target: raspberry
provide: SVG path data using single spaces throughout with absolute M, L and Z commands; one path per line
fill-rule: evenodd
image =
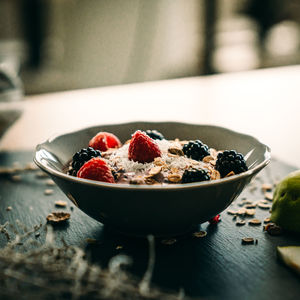
M 218 223 L 222 220 L 221 219 L 219 214 L 217 215 L 211 219 L 210 218 L 209 223 L 213 225 Z
M 161 156 L 161 152 L 158 146 L 154 140 L 150 138 L 147 134 L 139 130 L 133 134 L 133 135 L 130 142 L 128 152 L 128 156 L 129 160 L 137 161 L 138 162 L 142 163 L 146 163 L 154 161 L 154 158 L 159 157 Z
M 106 132 L 98 132 L 89 142 L 89 147 L 91 147 L 95 149 L 95 150 L 106 151 L 110 148 L 117 148 L 121 147 L 121 143 L 120 141 L 114 134 Z
M 115 181 L 111 171 L 106 162 L 102 159 L 98 157 L 95 157 L 86 162 L 79 170 L 77 173 L 77 177 L 87 179 L 100 181 L 105 182 L 115 183 Z

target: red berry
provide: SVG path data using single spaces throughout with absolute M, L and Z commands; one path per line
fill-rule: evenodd
M 77 173 L 77 177 L 105 182 L 115 183 L 114 178 L 110 169 L 105 161 L 99 157 L 95 157 L 86 162 L 79 170 Z
M 155 159 L 153 158 L 159 157 L 161 156 L 161 152 L 158 146 L 154 140 L 150 138 L 147 134 L 139 130 L 133 134 L 133 135 L 131 139 L 128 151 L 128 156 L 129 160 L 138 161 L 136 162 L 145 163 L 151 162 Z
M 210 224 L 216 224 L 220 222 L 221 220 L 219 213 L 218 215 L 217 215 L 211 219 L 209 221 Z
M 114 134 L 106 132 L 98 132 L 89 142 L 89 147 L 91 147 L 95 149 L 95 150 L 106 151 L 110 148 L 117 148 L 121 147 L 121 143 L 120 141 Z

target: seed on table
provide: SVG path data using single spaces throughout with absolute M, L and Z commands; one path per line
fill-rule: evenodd
M 54 193 L 53 189 L 45 189 L 44 192 L 45 195 L 52 195 Z
M 206 236 L 208 234 L 206 233 L 208 232 L 204 231 L 200 230 L 202 231 L 194 232 L 193 235 L 194 237 L 201 238 Z
M 227 213 L 231 215 L 236 215 L 237 213 L 237 211 L 229 209 L 228 211 L 227 209 Z
M 265 218 L 264 221 L 264 223 L 270 223 L 271 221 L 271 219 L 269 218 Z
M 23 178 L 19 175 L 12 175 L 11 178 L 12 181 L 15 182 L 20 182 L 22 179 Z
M 63 222 L 68 220 L 69 219 L 71 215 L 69 213 L 61 212 L 53 212 L 49 214 L 46 218 L 48 222 L 57 223 Z
M 267 191 L 271 191 L 273 187 L 273 185 L 269 183 L 263 183 L 261 187 L 261 188 L 263 192 Z
M 255 209 L 246 209 L 246 215 L 249 216 L 254 216 L 256 211 Z
M 259 208 L 264 209 L 270 209 L 271 207 L 271 205 L 269 204 L 259 203 L 258 206 Z
M 261 225 L 261 221 L 257 219 L 253 219 L 249 221 L 249 225 L 251 225 L 256 226 Z
M 55 186 L 55 182 L 51 179 L 49 179 L 46 181 L 46 185 L 51 186 Z
M 165 239 L 161 241 L 162 244 L 167 245 L 171 245 L 177 242 L 178 241 L 174 238 L 170 239 Z
M 268 192 L 264 193 L 264 196 L 266 200 L 272 201 L 273 199 L 273 194 L 271 192 Z
M 245 215 L 246 211 L 246 209 L 244 208 L 242 208 L 237 211 L 237 215 Z
M 6 211 L 11 211 L 12 209 L 11 205 L 10 207 L 9 205 L 6 209 Z
M 245 205 L 246 210 L 247 209 L 251 209 L 256 208 L 257 204 L 256 206 L 256 203 L 252 203 L 254 204 L 249 204 Z
M 58 200 L 56 201 L 55 202 L 55 206 L 64 207 L 68 206 L 67 205 L 67 202 L 66 201 Z
M 36 177 L 39 178 L 46 178 L 49 176 L 47 174 L 41 171 L 40 171 L 36 173 Z
M 246 224 L 247 223 L 243 220 L 240 220 L 236 222 L 236 226 L 242 226 Z
M 261 203 L 264 204 L 269 204 L 269 201 L 268 201 L 264 199 L 259 201 L 258 200 L 257 204 Z
M 250 244 L 254 244 L 254 239 L 250 237 L 245 237 L 247 238 L 242 238 L 242 243 L 243 245 Z
M 40 169 L 32 162 L 29 162 L 28 164 L 27 162 L 24 168 L 24 170 L 33 171 Z

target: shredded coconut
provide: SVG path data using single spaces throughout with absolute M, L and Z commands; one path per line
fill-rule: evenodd
M 182 148 L 179 142 L 175 141 L 161 140 L 155 140 L 160 149 L 162 153 L 161 159 L 170 167 L 168 168 L 173 168 L 184 169 L 191 166 L 201 168 L 207 168 L 207 164 L 182 156 L 175 156 L 173 157 L 168 155 L 168 149 L 171 147 L 175 147 Z M 129 144 L 125 144 L 112 153 L 107 162 L 112 166 L 116 166 L 122 168 L 128 172 L 140 173 L 141 172 L 145 173 L 155 166 L 154 162 L 148 163 L 141 163 L 133 161 L 128 159 L 128 152 Z

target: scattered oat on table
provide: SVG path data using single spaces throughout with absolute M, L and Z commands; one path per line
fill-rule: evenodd
M 270 209 L 271 207 L 271 205 L 270 204 L 258 203 L 258 207 L 262 209 Z
M 237 215 L 242 216 L 246 214 L 246 208 L 242 208 L 237 211 Z
M 55 201 L 55 206 L 62 207 L 66 207 L 67 206 L 67 202 L 62 200 L 59 200 Z
M 248 224 L 254 226 L 256 226 L 261 225 L 261 221 L 257 219 L 254 219 L 250 220 Z
M 242 243 L 243 245 L 250 244 L 254 244 L 254 239 L 251 237 L 245 237 L 247 238 L 242 238 Z
M 236 226 L 242 226 L 246 224 L 245 220 L 240 220 L 236 222 Z
M 52 189 L 45 189 L 44 192 L 45 195 L 52 195 L 54 192 L 54 190 Z
M 43 178 L 48 178 L 48 175 L 44 172 L 40 171 L 38 172 L 37 172 L 35 176 L 38 178 L 42 179 Z
M 273 201 L 273 193 L 269 192 L 265 192 L 267 193 L 264 193 L 264 196 L 266 200 Z
M 70 218 L 70 214 L 65 212 L 53 212 L 49 214 L 46 218 L 48 222 L 59 223 L 59 222 L 63 222 L 69 219 Z
M 246 204 L 245 207 L 247 209 L 252 209 L 256 208 L 257 204 L 255 203 L 251 203 L 253 204 Z
M 9 205 L 6 209 L 6 211 L 11 211 L 12 209 L 11 205 L 10 207 Z
M 19 175 L 13 175 L 10 177 L 13 182 L 20 182 L 22 179 L 23 178 Z
M 201 238 L 206 236 L 208 234 L 206 233 L 208 232 L 204 231 L 200 230 L 202 231 L 194 232 L 193 235 L 194 237 Z
M 51 179 L 47 179 L 49 180 L 45 180 L 47 181 L 45 182 L 47 186 L 55 186 L 55 182 Z
M 24 168 L 25 172 L 26 170 L 29 171 L 34 171 L 39 169 L 37 165 L 34 165 L 36 164 L 32 162 L 28 162 L 28 164 L 27 162 Z
M 273 185 L 269 183 L 263 183 L 261 187 L 262 191 L 265 192 L 271 191 L 273 187 Z
M 167 245 L 171 245 L 177 242 L 178 241 L 174 238 L 170 238 L 172 239 L 165 239 L 161 241 L 162 244 Z
M 268 217 L 264 219 L 264 223 L 267 224 L 265 223 L 270 223 L 271 221 L 272 220 Z
M 245 215 L 246 214 L 248 216 L 254 216 L 256 212 L 256 210 L 254 209 L 246 209 Z
M 236 215 L 237 213 L 237 211 L 229 209 L 228 211 L 227 209 L 227 213 L 231 215 Z

